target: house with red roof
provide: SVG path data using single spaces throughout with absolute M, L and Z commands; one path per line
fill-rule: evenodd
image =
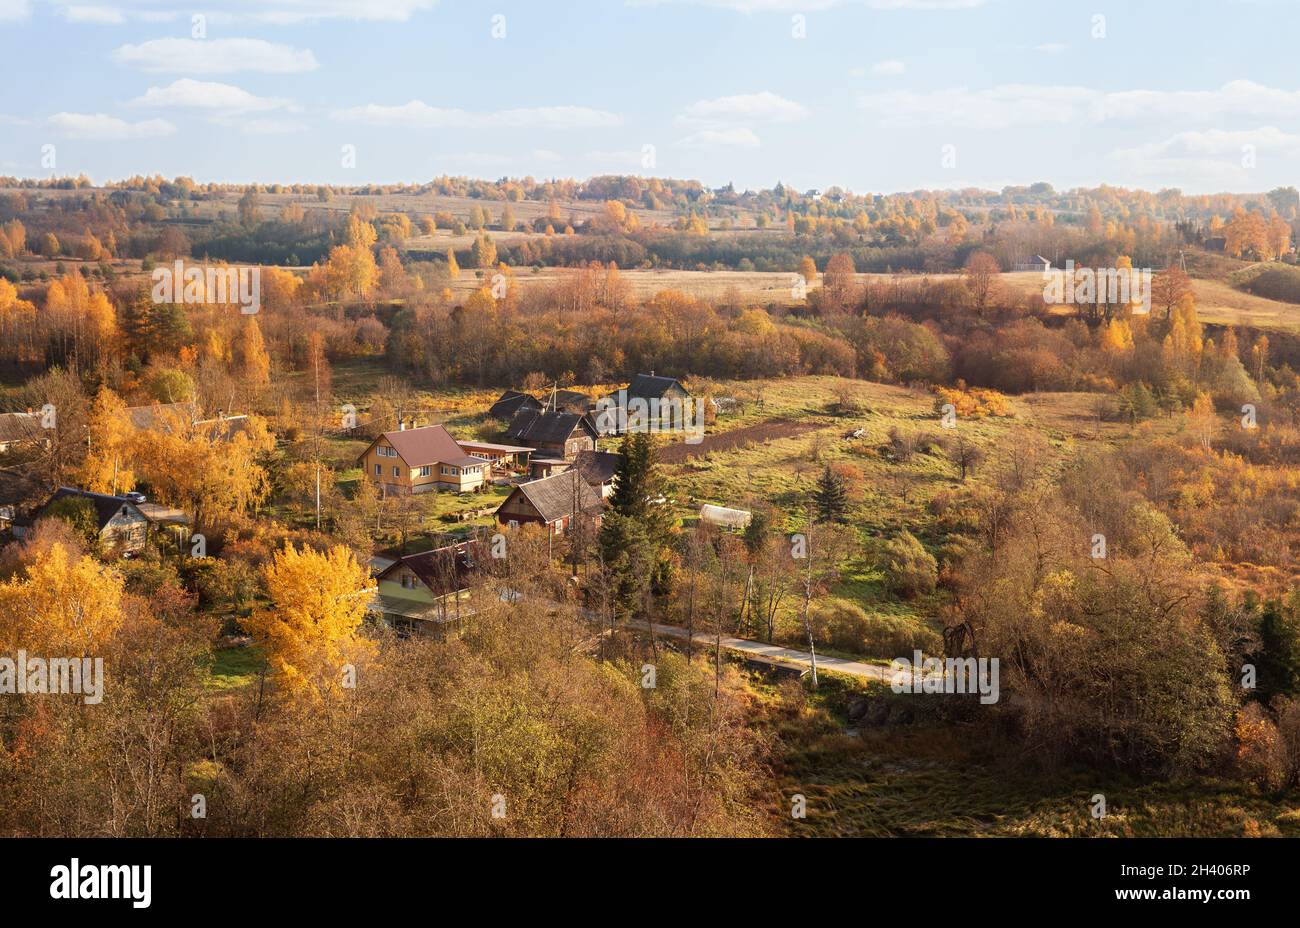
M 458 492 L 474 492 L 480 490 L 490 479 L 491 462 L 469 454 L 441 424 L 409 429 L 404 421 L 397 431 L 383 433 L 370 444 L 358 460 L 368 478 L 389 494 L 420 493 L 437 489 Z

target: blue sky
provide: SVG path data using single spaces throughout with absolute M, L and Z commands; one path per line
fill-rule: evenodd
M 0 0 L 0 32 L 7 78 L 0 89 L 0 173 L 27 176 L 86 173 L 97 181 L 151 173 L 225 182 L 420 182 L 440 174 L 574 176 L 619 172 L 697 178 L 712 185 L 846 187 L 861 193 L 1050 181 L 1060 188 L 1101 183 L 1192 192 L 1259 191 L 1300 181 L 1300 71 L 1294 65 L 1300 13 L 1298 0 L 630 0 L 532 0 L 231 0 L 183 9 L 170 0 Z M 345 165 L 344 146 L 354 146 L 355 166 Z M 41 163 L 53 145 L 54 171 Z

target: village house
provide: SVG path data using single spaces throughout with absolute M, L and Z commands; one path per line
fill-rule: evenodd
M 42 427 L 42 418 L 40 414 L 29 411 L 0 414 L 0 455 L 25 446 L 49 446 L 49 433 Z
M 532 457 L 529 470 L 531 479 L 537 480 L 574 470 L 580 473 L 591 487 L 601 493 L 602 498 L 608 498 L 613 492 L 614 477 L 621 455 L 615 452 L 589 451 L 580 451 L 572 461 L 560 458 L 540 457 Z
M 358 459 L 368 479 L 380 486 L 386 493 L 407 494 L 422 493 L 437 489 L 464 493 L 478 491 L 484 486 L 492 465 L 485 458 L 472 456 L 440 425 L 407 428 L 403 421 L 398 430 L 384 433 L 374 440 Z
M 576 515 L 590 516 L 598 525 L 603 507 L 603 501 L 599 491 L 593 488 L 577 469 L 518 485 L 497 510 L 496 517 L 498 522 L 510 528 L 530 523 L 544 525 L 551 537 L 563 535 L 571 526 Z
M 542 403 L 530 394 L 514 390 L 506 390 L 489 409 L 488 415 L 502 421 L 509 422 L 520 409 L 530 409 L 538 411 L 542 410 Z
M 470 456 L 486 461 L 491 465 L 491 472 L 507 475 L 527 471 L 533 449 L 526 446 L 510 445 L 476 441 L 458 441 L 459 446 Z
M 1012 269 L 1015 272 L 1025 272 L 1048 273 L 1052 268 L 1052 262 L 1048 259 L 1040 255 L 1035 255 L 1026 260 L 1014 263 Z
M 47 517 L 63 518 L 75 524 L 79 512 L 84 512 L 89 518 L 97 534 L 98 548 L 101 553 L 125 557 L 132 557 L 144 551 L 149 538 L 150 520 L 137 504 L 126 497 L 95 493 L 68 487 L 61 487 L 32 515 L 31 523 Z M 15 524 L 15 535 L 21 537 L 29 526 Z
M 370 614 L 404 635 L 442 637 L 460 621 L 472 614 L 471 591 L 483 555 L 481 542 L 471 541 L 447 545 L 425 552 L 403 556 L 378 573 L 376 595 L 369 607 Z
M 587 394 L 576 390 L 554 389 L 541 400 L 530 394 L 514 390 L 506 390 L 490 408 L 488 412 L 488 416 L 509 422 L 522 409 L 537 411 L 570 412 L 581 415 L 590 411 L 593 406 L 592 400 Z
M 521 409 L 512 420 L 507 432 L 507 438 L 542 452 L 547 452 L 546 456 L 572 459 L 583 450 L 595 450 L 598 434 L 594 423 L 589 415 L 570 412 L 544 411 Z
M 572 466 L 579 471 L 590 485 L 600 493 L 603 498 L 608 498 L 613 492 L 615 475 L 622 455 L 616 452 L 584 451 L 578 454 Z
M 180 425 L 190 425 L 198 421 L 201 415 L 198 405 L 192 402 L 180 402 L 176 403 L 155 403 L 143 406 L 128 407 L 126 411 L 131 423 L 135 428 L 143 431 L 162 430 L 168 431 Z
M 601 435 L 616 435 L 628 430 L 629 425 L 635 430 L 658 431 L 677 431 L 687 427 L 685 404 L 692 400 L 691 395 L 679 381 L 671 377 L 656 376 L 653 371 L 649 374 L 638 374 L 626 388 L 607 395 L 597 405 L 595 420 Z
M 535 455 L 530 459 L 529 478 L 534 481 L 567 471 L 573 462 L 562 458 Z
M 592 399 L 586 394 L 579 391 L 555 389 L 544 403 L 544 408 L 553 411 L 584 414 L 590 411 L 593 406 Z
M 0 469 L 0 531 L 8 530 L 34 505 L 38 503 L 42 494 L 37 482 L 32 476 L 17 470 Z
M 201 408 L 194 402 L 167 403 L 156 403 L 146 406 L 128 407 L 126 411 L 132 425 L 138 430 L 145 431 L 171 432 L 177 429 L 193 429 L 214 441 L 229 442 L 248 428 L 248 416 L 244 414 L 226 415 L 223 410 L 218 410 L 215 417 L 203 418 Z

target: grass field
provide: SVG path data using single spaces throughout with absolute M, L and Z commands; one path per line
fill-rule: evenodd
M 960 434 L 979 446 L 986 458 L 983 468 L 994 468 L 1038 439 L 1048 468 L 1056 468 L 1088 446 L 1119 441 L 1132 432 L 1126 424 L 1096 420 L 1096 394 L 1048 393 L 1012 398 L 1013 417 L 960 420 L 952 433 L 941 428 L 930 393 L 890 385 L 830 377 L 805 377 L 765 383 L 756 392 L 753 383 L 718 383 L 717 394 L 746 396 L 742 411 L 719 417 L 702 444 L 694 447 L 665 438 L 666 466 L 677 516 L 686 524 L 692 524 L 704 502 L 745 509 L 768 503 L 786 514 L 785 532 L 799 531 L 808 497 L 825 464 L 850 464 L 862 477 L 851 482 L 849 522 L 858 532 L 863 548 L 849 563 L 832 595 L 856 602 L 871 616 L 903 616 L 939 632 L 942 594 L 901 602 L 887 590 L 873 553 L 876 545 L 907 528 L 940 557 L 943 537 L 929 508 L 937 493 L 960 490 L 960 474 L 941 449 L 918 453 L 905 463 L 893 460 L 889 452 L 890 431 L 941 438 Z M 803 634 L 792 608 L 778 617 L 778 635 L 795 646 Z M 830 411 L 847 382 L 862 409 L 848 416 Z M 1168 433 L 1180 427 L 1171 419 L 1144 425 L 1155 433 Z M 886 659 L 896 655 L 866 654 L 858 657 Z M 731 434 L 747 438 L 738 442 L 726 441 Z M 861 429 L 861 438 L 845 438 Z

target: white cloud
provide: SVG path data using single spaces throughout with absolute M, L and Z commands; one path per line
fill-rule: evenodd
M 995 129 L 1033 125 L 1083 125 L 1109 123 L 1158 123 L 1180 120 L 1205 120 L 1238 117 L 1271 118 L 1300 116 L 1300 91 L 1284 91 L 1240 79 L 1208 91 L 1134 91 L 1105 92 L 1082 86 L 1007 84 L 981 90 L 960 87 L 928 92 L 893 91 L 862 94 L 859 105 L 876 115 L 881 126 L 935 126 Z
M 30 16 L 31 8 L 29 0 L 0 0 L 0 22 L 23 20 Z
M 289 101 L 283 99 L 259 97 L 234 85 L 183 78 L 165 87 L 150 87 L 143 96 L 131 101 L 131 105 L 158 108 L 184 108 L 244 112 L 263 111 L 285 107 Z
M 615 114 L 586 107 L 564 106 L 517 108 L 486 112 L 474 112 L 457 109 L 432 107 L 418 99 L 395 106 L 371 104 L 334 111 L 332 115 L 337 120 L 377 126 L 429 129 L 458 128 L 464 129 L 511 128 L 570 129 L 609 127 L 620 125 L 623 119 Z
M 713 125 L 735 121 L 748 122 L 790 122 L 807 116 L 807 110 L 799 103 L 789 100 L 769 91 L 759 93 L 735 95 L 699 101 L 687 107 L 677 118 L 678 124 L 683 126 L 702 125 Z
M 124 45 L 114 51 L 113 58 L 118 63 L 150 72 L 209 74 L 249 71 L 272 73 L 290 73 L 314 70 L 319 66 L 311 50 L 250 38 L 204 39 L 165 38 L 146 41 L 137 45 Z
M 1300 135 L 1284 132 L 1272 126 L 1246 130 L 1213 130 L 1181 132 L 1160 141 L 1109 152 L 1107 160 L 1130 177 L 1146 183 L 1158 183 L 1201 190 L 1218 189 L 1250 189 L 1262 186 L 1256 169 L 1293 162 L 1300 157 Z
M 1064 52 L 1067 47 L 1064 43 L 1045 43 L 1034 46 L 1034 50 L 1046 54 L 1058 54 Z
M 753 131 L 746 127 L 727 129 L 706 129 L 683 138 L 675 143 L 676 147 L 707 151 L 735 148 L 758 148 L 762 143 Z
M 176 127 L 166 120 L 154 119 L 132 123 L 104 114 L 84 114 L 61 112 L 49 117 L 47 124 L 69 138 L 97 140 L 119 140 L 153 138 L 174 134 Z
M 70 5 L 62 9 L 62 15 L 68 21 L 74 23 L 105 24 L 123 24 L 127 18 L 121 9 L 114 7 L 94 5 Z
M 437 0 L 247 0 L 248 9 L 236 9 L 226 14 L 233 20 L 253 20 L 274 24 L 293 24 L 324 20 L 376 21 L 405 22 L 416 13 L 429 10 L 436 6 Z
M 222 9 L 201 9 L 210 24 L 259 23 L 273 25 L 291 25 L 331 20 L 405 22 L 417 13 L 433 9 L 438 0 L 224 0 Z M 190 13 L 175 9 L 131 8 L 145 5 L 137 0 L 122 0 L 118 5 L 68 3 L 64 0 L 50 0 L 68 22 L 118 24 L 130 21 L 153 22 L 170 21 L 180 18 L 189 19 Z M 0 0 L 0 19 L 6 6 L 27 8 L 30 0 Z
M 878 62 L 872 67 L 872 73 L 878 76 L 895 76 L 902 75 L 906 69 L 905 63 L 899 60 L 892 59 Z

